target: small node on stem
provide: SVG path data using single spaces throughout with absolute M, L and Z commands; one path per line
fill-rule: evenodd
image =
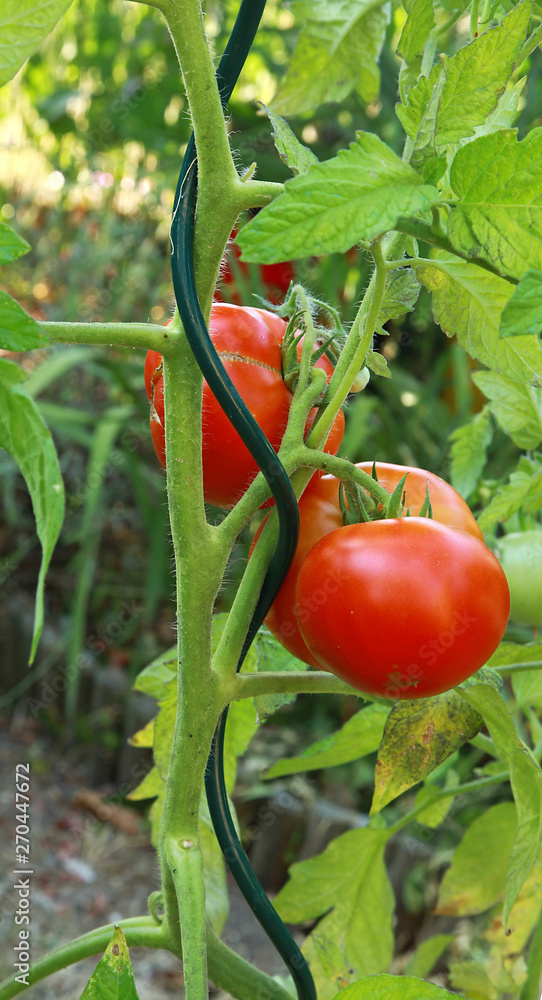
M 182 847 L 187 850 L 193 848 L 195 844 L 196 843 L 192 840 L 186 840 L 182 841 Z

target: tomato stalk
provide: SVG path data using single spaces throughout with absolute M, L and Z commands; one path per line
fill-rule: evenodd
M 74 939 L 65 945 L 32 962 L 29 978 L 29 985 L 33 985 L 55 973 L 89 957 L 103 953 L 111 941 L 116 924 L 110 923 Z M 165 926 L 158 926 L 148 915 L 123 919 L 120 925 L 129 947 L 161 948 L 172 950 Z M 11 976 L 0 984 L 0 1000 L 10 1000 L 28 988 L 24 982 L 19 982 Z
M 542 913 L 540 914 L 531 942 L 527 963 L 527 979 L 524 985 L 520 996 L 520 1000 L 539 1000 L 541 994 L 542 984 Z
M 46 321 L 39 324 L 54 343 L 76 344 L 74 343 L 102 346 L 116 346 L 130 348 L 142 348 L 148 350 L 155 350 L 162 354 L 167 351 L 173 339 L 171 331 L 165 330 L 163 326 L 143 323 L 95 323 Z

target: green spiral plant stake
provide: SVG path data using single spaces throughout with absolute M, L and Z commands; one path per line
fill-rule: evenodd
M 197 155 L 192 134 L 182 165 L 177 188 L 171 231 L 173 284 L 178 308 L 187 338 L 199 366 L 213 393 L 258 464 L 274 496 L 279 520 L 279 539 L 247 633 L 237 667 L 239 671 L 254 638 L 288 571 L 295 552 L 299 531 L 299 514 L 296 498 L 286 472 L 269 442 L 250 413 L 224 369 L 208 333 L 198 298 L 193 263 L 193 238 L 197 185 Z M 219 720 L 213 740 L 205 781 L 209 809 L 217 837 L 226 861 L 243 895 L 289 969 L 297 989 L 299 1000 L 317 1000 L 314 981 L 303 955 L 258 882 L 235 830 L 227 798 L 224 776 L 224 738 L 227 715 L 226 708 Z M 254 38 L 266 0 L 243 0 L 233 31 L 217 71 L 217 79 L 223 106 L 228 101 Z

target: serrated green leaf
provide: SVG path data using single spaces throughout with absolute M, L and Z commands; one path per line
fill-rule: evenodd
M 326 914 L 305 942 L 304 950 L 311 963 L 323 966 L 327 979 L 338 980 L 347 972 L 360 976 L 387 968 L 393 954 L 392 922 L 394 906 L 393 892 L 384 865 L 384 850 L 389 835 L 386 830 L 365 828 L 350 831 L 338 837 L 318 856 L 291 866 L 289 881 L 275 899 L 275 906 L 284 920 L 294 923 Z
M 128 800 L 137 801 L 154 798 L 159 795 L 165 785 L 156 766 L 154 766 L 145 776 L 137 787 L 130 792 L 127 796 Z
M 417 792 L 415 800 L 415 806 L 417 807 L 427 801 L 427 807 L 417 814 L 416 818 L 418 822 L 432 829 L 437 828 L 445 819 L 453 804 L 453 795 L 435 800 L 435 788 L 428 779 L 424 784 Z M 459 782 L 459 777 L 455 771 L 451 770 L 447 772 L 444 788 L 451 791 Z
M 376 135 L 361 132 L 347 150 L 341 150 L 336 157 L 310 167 L 307 172 L 286 182 L 284 192 L 243 228 L 237 238 L 245 260 L 271 263 L 311 255 L 345 251 L 361 239 L 371 239 L 380 233 L 393 229 L 399 216 L 423 213 L 440 197 L 438 189 L 424 184 L 412 167 L 402 161 Z
M 262 775 L 266 779 L 328 767 L 335 766 L 356 760 L 376 750 L 380 743 L 389 709 L 385 706 L 375 703 L 361 710 L 349 719 L 342 728 L 333 734 L 315 742 L 297 757 L 279 760 Z
M 418 947 L 415 953 L 409 961 L 405 969 L 407 975 L 422 977 L 427 977 L 431 972 L 434 966 L 446 949 L 454 940 L 454 935 L 450 934 L 438 934 L 424 940 Z
M 282 160 L 291 169 L 294 174 L 301 174 L 306 172 L 311 164 L 319 161 L 316 155 L 306 146 L 301 144 L 284 118 L 269 109 L 262 103 L 264 109 L 272 125 L 274 144 Z
M 460 746 L 479 731 L 483 721 L 475 711 L 463 711 L 463 699 L 453 690 L 432 698 L 395 702 L 387 719 L 375 769 L 375 788 L 371 810 L 371 816 L 375 814 L 405 791 L 421 781 Z M 424 657 L 430 663 L 429 657 L 434 654 L 428 647 Z M 423 648 L 419 655 L 424 656 Z
M 393 269 L 387 276 L 383 297 L 376 324 L 377 329 L 382 328 L 385 323 L 393 319 L 397 319 L 414 309 L 420 293 L 421 286 L 413 269 L 409 267 Z
M 440 886 L 437 913 L 458 916 L 482 913 L 504 897 L 507 866 L 509 862 L 517 827 L 517 813 L 513 802 L 504 802 L 490 807 L 470 825 L 454 853 L 451 865 L 447 870 Z
M 63 481 L 53 440 L 50 432 L 45 425 L 36 405 L 24 392 L 24 385 L 20 383 L 20 369 L 11 362 L 0 358 L 0 444 L 15 460 L 24 478 L 31 497 L 37 532 L 42 548 L 42 557 L 36 592 L 33 635 L 30 653 L 30 663 L 34 657 L 43 627 L 45 576 L 63 523 L 65 498 Z
M 466 499 L 470 496 L 477 484 L 487 459 L 487 450 L 492 440 L 493 430 L 489 407 L 484 407 L 479 413 L 473 416 L 469 422 L 453 431 L 450 436 L 451 446 L 450 452 L 451 458 L 450 476 L 453 487 Z
M 39 46 L 71 4 L 72 0 L 3 0 L 0 16 L 0 86 L 12 78 Z
M 406 62 L 410 63 L 422 54 L 429 35 L 435 24 L 432 0 L 415 0 L 410 8 L 401 35 L 397 48 L 397 52 Z
M 366 365 L 373 373 L 385 378 L 391 378 L 392 376 L 387 361 L 381 353 L 370 350 L 366 354 L 365 363 Z
M 542 329 L 542 271 L 530 269 L 522 277 L 512 294 L 502 313 L 500 329 L 500 335 L 504 337 L 515 336 L 527 334 L 539 334 Z
M 413 159 L 416 166 L 423 164 L 426 158 L 436 155 L 436 125 L 441 96 L 445 81 L 442 64 L 438 62 L 431 71 L 428 77 L 423 76 L 407 91 L 406 102 L 396 105 L 396 114 L 404 129 L 413 142 Z
M 497 691 L 485 685 L 475 685 L 467 689 L 461 689 L 461 695 L 483 718 L 495 745 L 499 757 L 505 764 L 509 772 L 511 785 L 517 810 L 518 825 L 507 871 L 503 923 L 507 925 L 509 913 L 540 853 L 542 838 L 542 770 L 529 749 L 519 737 L 505 702 Z
M 202 821 L 199 826 L 200 840 L 203 858 L 205 885 L 205 905 L 207 917 L 215 933 L 220 937 L 229 913 L 229 899 L 224 858 L 214 832 Z
M 0 349 L 17 352 L 30 350 L 35 348 L 48 346 L 50 342 L 36 321 L 32 319 L 16 301 L 4 291 L 0 290 Z
M 478 372 L 473 374 L 473 381 L 490 401 L 489 407 L 498 424 L 520 449 L 530 450 L 536 448 L 542 440 L 542 389 L 523 383 L 518 382 L 496 372 Z
M 175 646 L 161 654 L 139 673 L 133 685 L 133 689 L 144 693 L 158 701 L 164 697 L 167 684 L 176 676 L 177 666 L 177 650 Z
M 261 628 L 256 638 L 255 645 L 258 661 L 258 672 L 302 671 L 308 669 L 307 664 L 299 660 L 285 649 L 266 628 Z M 279 693 L 260 696 L 254 699 L 254 703 L 257 713 L 257 721 L 261 722 L 284 706 L 295 700 L 296 694 L 284 694 Z
M 512 285 L 507 281 L 453 255 L 439 252 L 434 260 L 416 268 L 419 279 L 432 294 L 434 319 L 448 336 L 456 335 L 461 345 L 470 355 L 490 368 L 522 382 L 527 381 L 535 385 L 542 385 L 542 349 L 536 337 L 526 336 L 503 339 L 499 337 L 500 316 L 512 293 Z
M 455 143 L 462 138 L 473 134 L 475 127 L 481 125 L 493 110 L 504 91 L 526 38 L 532 4 L 525 0 L 511 10 L 500 24 L 487 30 L 450 57 L 444 58 L 444 73 L 446 80 L 440 100 L 436 133 L 437 146 Z
M 370 102 L 377 99 L 380 87 L 378 61 L 390 15 L 390 5 L 378 3 L 373 0 L 333 0 L 332 4 L 297 5 L 297 11 L 305 15 L 306 22 L 300 34 L 292 57 L 273 103 L 273 110 L 286 115 L 296 115 L 330 101 L 342 101 L 355 89 L 363 101 Z
M 507 520 L 523 507 L 527 511 L 534 506 L 534 512 L 542 506 L 542 468 L 523 456 L 519 462 L 517 467 L 510 475 L 509 482 L 499 487 L 491 501 L 478 517 L 479 526 L 483 532 L 488 532 L 497 524 Z
M 31 248 L 27 242 L 8 225 L 4 222 L 0 220 L 0 264 L 5 264 L 13 261 L 26 254 Z
M 502 130 L 479 138 L 459 149 L 451 167 L 450 176 L 451 185 L 460 202 L 452 208 L 448 220 L 448 235 L 454 246 L 470 256 L 487 259 L 504 274 L 520 279 L 529 269 L 542 270 L 542 128 L 532 130 L 520 143 L 513 129 Z
M 120 927 L 116 927 L 111 941 L 96 968 L 82 994 L 79 1000 L 139 1000 L 135 984 L 127 943 Z
M 423 980 L 406 975 L 396 976 L 387 974 L 366 977 L 360 982 L 351 984 L 337 995 L 336 1000 L 379 1000 L 457 1000 L 457 994 Z
M 530 707 L 542 709 L 542 641 L 531 644 L 527 644 L 517 647 L 515 651 L 517 658 L 514 662 L 527 664 L 536 664 L 538 669 L 530 669 L 512 674 L 512 686 L 517 706 L 523 709 Z M 513 645 L 507 643 L 506 646 Z

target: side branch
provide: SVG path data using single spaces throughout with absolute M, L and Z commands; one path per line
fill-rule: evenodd
M 164 355 L 177 340 L 177 335 L 169 328 L 153 324 L 137 323 L 104 323 L 60 322 L 46 321 L 39 324 L 48 335 L 53 343 L 84 344 L 100 346 L 114 346 L 158 351 Z

